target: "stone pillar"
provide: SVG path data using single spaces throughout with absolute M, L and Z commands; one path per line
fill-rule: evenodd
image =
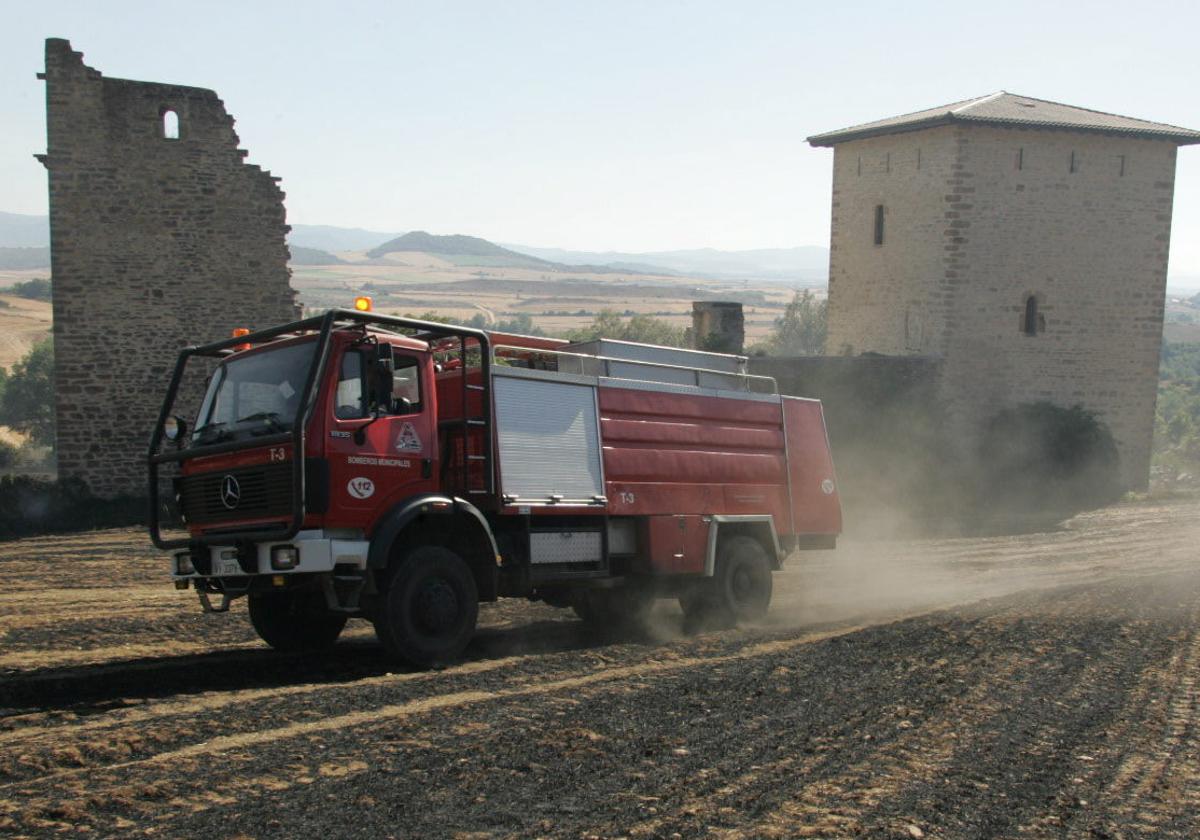
M 696 349 L 705 351 L 735 354 L 742 355 L 745 336 L 743 308 L 740 302 L 697 301 L 693 302 L 692 323 L 693 345 Z

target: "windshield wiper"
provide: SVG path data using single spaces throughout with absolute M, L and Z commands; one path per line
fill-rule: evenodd
M 213 422 L 196 429 L 193 433 L 195 443 L 213 443 L 231 439 L 233 438 L 233 433 L 222 428 L 227 425 L 225 422 Z
M 238 424 L 261 420 L 265 422 L 267 427 L 265 430 L 255 431 L 250 432 L 253 434 L 263 434 L 272 431 L 286 431 L 288 427 L 277 418 L 281 417 L 279 412 L 271 411 L 269 412 L 258 412 L 239 419 L 235 422 Z

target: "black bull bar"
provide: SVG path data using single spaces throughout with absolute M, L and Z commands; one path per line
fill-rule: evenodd
M 408 318 L 343 309 L 333 309 L 321 315 L 199 346 L 188 346 L 180 351 L 157 421 L 151 435 L 147 457 L 149 502 L 148 520 L 150 536 L 158 549 L 169 550 L 205 545 L 291 540 L 301 529 L 305 518 L 306 482 L 305 455 L 306 433 L 314 411 L 319 384 L 323 381 L 335 329 L 376 325 L 387 328 L 415 330 L 417 339 L 458 338 L 465 353 L 466 341 L 474 338 L 479 344 L 485 382 L 490 374 L 490 354 L 488 334 L 481 330 Z M 192 357 L 224 358 L 240 346 L 265 344 L 281 337 L 318 331 L 316 349 L 303 389 L 291 430 L 248 440 L 226 442 L 192 450 L 183 447 L 163 450 L 164 426 L 172 411 L 188 361 Z M 273 527 L 167 539 L 162 535 L 158 469 L 163 463 L 181 462 L 190 458 L 279 445 L 292 443 L 291 494 L 290 521 Z

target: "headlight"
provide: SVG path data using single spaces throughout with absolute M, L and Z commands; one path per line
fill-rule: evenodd
M 166 420 L 163 427 L 164 435 L 166 439 L 173 442 L 177 442 L 181 440 L 186 432 L 186 422 L 182 419 L 176 416 L 172 416 Z
M 190 553 L 180 553 L 175 555 L 175 573 L 178 575 L 190 575 L 195 573 L 195 569 L 191 559 Z
M 299 550 L 294 546 L 287 545 L 271 547 L 271 567 L 275 570 L 286 570 L 295 568 L 298 564 L 299 560 Z

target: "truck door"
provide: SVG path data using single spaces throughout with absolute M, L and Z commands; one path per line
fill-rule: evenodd
M 379 513 L 404 498 L 431 489 L 436 473 L 437 441 L 432 422 L 433 402 L 429 385 L 428 356 L 396 350 L 394 357 L 394 385 L 390 405 L 381 405 L 382 414 L 376 419 L 374 407 L 370 405 L 370 373 L 375 347 L 348 347 L 336 365 L 337 379 L 329 407 L 332 414 L 327 449 L 330 467 L 330 517 L 338 526 L 367 528 L 377 520 Z

